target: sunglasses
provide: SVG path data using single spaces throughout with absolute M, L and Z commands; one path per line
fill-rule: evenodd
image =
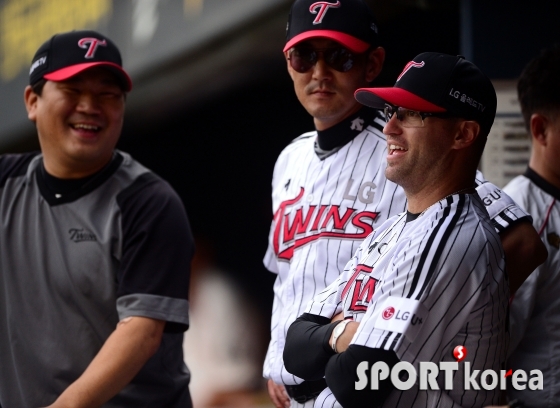
M 403 127 L 424 127 L 424 119 L 428 117 L 451 118 L 455 116 L 449 112 L 437 113 L 424 112 L 416 111 L 388 104 L 386 104 L 384 110 L 384 114 L 387 122 L 389 122 L 396 113 L 397 118 Z
M 299 73 L 304 73 L 313 68 L 319 59 L 319 56 L 322 55 L 323 59 L 327 66 L 339 72 L 347 72 L 354 66 L 356 58 L 354 54 L 344 47 L 340 46 L 318 49 L 305 45 L 297 45 L 289 50 L 287 59 L 288 59 L 292 68 Z

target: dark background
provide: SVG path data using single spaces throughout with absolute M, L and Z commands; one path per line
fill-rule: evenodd
M 272 214 L 270 188 L 273 165 L 283 147 L 300 134 L 313 128 L 313 121 L 296 99 L 281 50 L 288 10 L 287 6 L 273 11 L 269 21 L 261 21 L 273 35 L 259 39 L 253 53 L 246 53 L 240 62 L 208 72 L 195 86 L 185 87 L 178 83 L 176 92 L 170 92 L 162 97 L 150 94 L 143 85 L 151 78 L 160 79 L 177 72 L 178 67 L 187 67 L 210 50 L 223 50 L 239 35 L 250 35 L 252 22 L 234 32 L 226 33 L 187 57 L 178 58 L 168 66 L 134 79 L 135 88 L 129 96 L 129 105 L 122 137 L 118 146 L 171 183 L 183 200 L 199 245 L 209 246 L 217 266 L 229 273 L 247 297 L 261 313 L 266 327 L 270 318 L 274 275 L 266 271 L 262 263 Z M 464 55 L 473 61 L 492 79 L 515 79 L 525 64 L 545 46 L 560 40 L 560 2 L 544 0 L 523 1 L 489 0 L 392 0 L 388 1 L 368 1 L 377 17 L 382 43 L 386 49 L 386 61 L 382 72 L 375 82 L 374 86 L 391 86 L 405 64 L 420 52 L 433 51 Z M 6 151 L 24 151 L 38 148 L 36 137 L 30 125 L 30 133 Z M 142 108 L 136 98 L 145 98 Z

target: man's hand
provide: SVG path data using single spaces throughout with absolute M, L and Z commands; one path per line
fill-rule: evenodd
M 288 395 L 286 391 L 284 385 L 276 384 L 273 380 L 269 379 L 267 383 L 268 392 L 271 399 L 276 408 L 289 408 L 291 403 Z
M 129 317 L 122 320 L 81 376 L 64 391 L 54 403 L 46 408 L 92 408 L 101 406 L 125 387 L 134 377 L 147 361 L 158 349 L 162 338 L 165 321 L 142 317 Z

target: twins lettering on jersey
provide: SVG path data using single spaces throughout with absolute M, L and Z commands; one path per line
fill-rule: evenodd
M 316 18 L 314 19 L 313 24 L 316 25 L 322 23 L 324 17 L 326 13 L 329 8 L 339 8 L 341 4 L 339 0 L 335 3 L 331 3 L 324 1 L 314 2 L 310 7 L 309 10 L 312 14 L 317 14 Z
M 371 278 L 372 267 L 367 265 L 359 264 L 356 268 L 352 276 L 342 291 L 341 298 L 345 299 L 349 291 L 352 290 L 352 296 L 350 299 L 350 304 L 347 309 L 354 312 L 365 312 L 375 292 L 375 288 L 378 280 L 372 277 Z
M 373 230 L 372 225 L 379 213 L 368 211 L 359 211 L 354 208 L 331 204 L 327 205 L 304 205 L 303 200 L 305 190 L 302 186 L 299 193 L 295 198 L 283 201 L 274 215 L 274 224 L 273 245 L 276 256 L 279 260 L 290 261 L 295 250 L 315 240 L 333 238 L 340 239 L 361 240 L 366 238 Z

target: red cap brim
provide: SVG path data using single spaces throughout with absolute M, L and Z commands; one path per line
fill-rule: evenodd
M 387 87 L 385 88 L 361 88 L 355 91 L 355 99 L 362 104 L 377 109 L 383 109 L 386 103 L 396 106 L 416 111 L 437 113 L 438 112 L 445 112 L 446 109 L 432 103 L 404 89 L 396 87 Z
M 93 62 L 89 63 L 85 63 L 69 66 L 44 75 L 44 78 L 48 80 L 57 82 L 66 80 L 90 68 L 97 66 L 104 66 L 109 68 L 124 80 L 125 91 L 129 92 L 132 88 L 132 81 L 128 74 L 119 65 L 109 62 Z
M 363 53 L 371 46 L 368 43 L 350 35 L 341 32 L 329 30 L 314 30 L 312 31 L 307 31 L 297 35 L 287 42 L 283 50 L 285 52 L 300 42 L 313 38 L 326 38 L 331 39 L 339 43 L 351 51 L 357 53 Z

